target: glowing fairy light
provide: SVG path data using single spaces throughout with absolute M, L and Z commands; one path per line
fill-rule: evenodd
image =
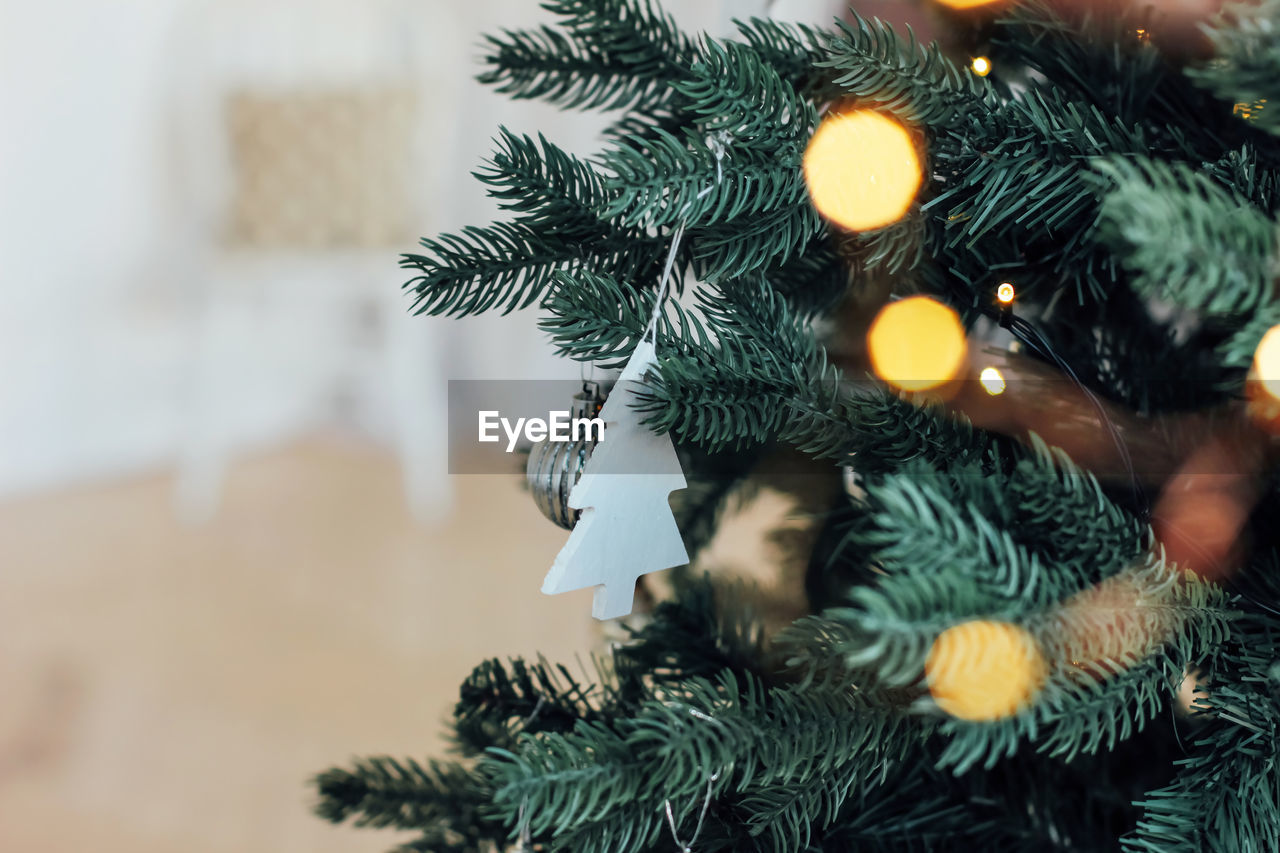
M 1253 366 L 1254 374 L 1264 391 L 1272 398 L 1280 399 L 1280 325 L 1276 325 L 1266 332 L 1255 351 Z
M 943 385 L 957 376 L 968 352 L 963 326 L 954 310 L 928 297 L 916 296 L 891 303 L 881 310 L 873 322 L 867 338 L 868 349 L 874 373 L 889 384 L 904 391 L 923 391 Z
M 997 300 L 1003 305 L 1010 305 L 1014 301 L 1016 294 L 1014 286 L 1008 282 L 1004 282 L 999 285 L 996 292 Z
M 1001 2 L 1003 0 L 936 0 L 942 5 L 954 9 L 961 10 L 975 8 Z
M 1264 109 L 1266 104 L 1266 99 L 1260 99 L 1250 103 L 1235 103 L 1233 106 L 1233 114 L 1245 120 L 1252 121 L 1258 113 Z
M 1006 389 L 1006 382 L 1002 374 L 996 367 L 988 366 L 980 372 L 979 380 L 985 391 L 992 396 L 997 396 L 1003 393 Z
M 901 218 L 909 208 L 922 182 L 922 168 L 915 144 L 906 128 L 883 113 L 860 109 L 830 114 L 820 125 L 808 144 L 803 161 L 805 179 L 813 205 L 825 218 L 846 229 L 860 231 L 880 228 Z
M 990 60 L 984 56 L 974 57 L 971 63 L 971 68 L 974 73 L 979 76 L 984 77 L 988 75 L 992 68 Z
M 940 708 L 954 717 L 970 721 L 991 721 L 1011 716 L 1026 707 L 1038 693 L 1047 676 L 1047 667 L 1036 641 L 1024 628 L 1005 622 L 978 620 L 963 623 L 944 630 L 934 641 L 925 662 L 926 683 L 933 698 Z

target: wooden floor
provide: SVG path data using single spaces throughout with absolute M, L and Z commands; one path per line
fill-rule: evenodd
M 438 755 L 442 720 L 453 701 L 457 684 L 481 658 L 539 651 L 566 661 L 589 651 L 597 635 L 589 618 L 590 590 L 551 598 L 537 590 L 565 534 L 542 518 L 514 477 L 455 477 L 455 512 L 439 525 L 415 526 L 402 506 L 396 462 L 390 454 L 342 441 L 313 441 L 243 461 L 232 472 L 218 517 L 205 527 L 184 527 L 172 516 L 167 475 L 0 504 L 0 851 L 76 853 L 361 853 L 391 848 L 397 837 L 386 832 L 336 829 L 310 816 L 307 776 L 353 754 Z

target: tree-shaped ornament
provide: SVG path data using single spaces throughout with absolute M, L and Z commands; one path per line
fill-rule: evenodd
M 599 414 L 606 424 L 604 434 L 569 496 L 569 506 L 583 512 L 544 580 L 542 592 L 553 594 L 595 586 L 592 616 L 602 621 L 631 613 L 636 582 L 641 575 L 687 564 L 688 555 L 667 499 L 670 493 L 687 485 L 670 437 L 645 427 L 633 405 L 645 374 L 656 358 L 653 343 L 645 339 L 638 344 Z

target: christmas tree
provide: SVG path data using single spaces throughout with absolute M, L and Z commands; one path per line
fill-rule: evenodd
M 883 23 L 856 17 L 825 30 L 751 19 L 730 40 L 683 34 L 650 0 L 550 0 L 559 26 L 490 37 L 483 79 L 510 96 L 617 113 L 599 157 L 580 160 L 548 141 L 502 132 L 481 180 L 514 218 L 430 239 L 405 259 L 418 311 L 455 316 L 530 308 L 565 357 L 619 368 L 652 327 L 657 357 L 639 401 L 646 426 L 675 440 L 689 488 L 671 498 L 694 566 L 728 500 L 758 477 L 767 459 L 803 457 L 827 496 L 803 591 L 808 614 L 773 632 L 730 591 L 691 570 L 590 676 L 543 661 L 483 662 L 460 689 L 451 760 L 372 758 L 318 776 L 320 815 L 418 832 L 404 851 L 984 850 L 1275 851 L 1280 845 L 1280 539 L 1271 436 L 1280 422 L 1280 302 L 1272 290 L 1280 265 L 1280 1 L 1230 5 L 1207 24 L 1208 51 L 1190 60 L 1165 48 L 1160 16 L 1063 19 L 1051 5 L 1014 3 L 993 14 L 955 13 L 962 54 L 919 45 Z M 674 243 L 677 286 L 692 290 L 682 304 L 659 302 L 660 271 Z

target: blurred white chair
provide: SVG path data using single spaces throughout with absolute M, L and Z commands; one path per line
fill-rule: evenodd
M 237 444 L 235 408 L 254 394 L 277 395 L 276 416 L 301 425 L 331 416 L 338 385 L 371 361 L 370 343 L 389 387 L 393 425 L 409 507 L 421 521 L 439 517 L 448 507 L 446 388 L 440 343 L 421 319 L 412 318 L 397 285 L 396 255 L 433 226 L 419 214 L 426 207 L 410 188 L 424 186 L 422 117 L 432 110 L 424 101 L 446 88 L 426 80 L 414 37 L 426 9 L 398 0 L 210 0 L 197 5 L 179 27 L 172 92 L 183 209 L 190 218 L 181 251 L 195 320 L 189 406 L 175 498 L 180 515 L 191 521 L 207 519 L 217 508 L 224 474 Z M 244 328 L 245 301 L 256 308 L 258 326 L 274 301 L 291 325 L 280 329 Z M 266 376 L 257 354 L 285 343 L 291 349 L 283 376 Z

